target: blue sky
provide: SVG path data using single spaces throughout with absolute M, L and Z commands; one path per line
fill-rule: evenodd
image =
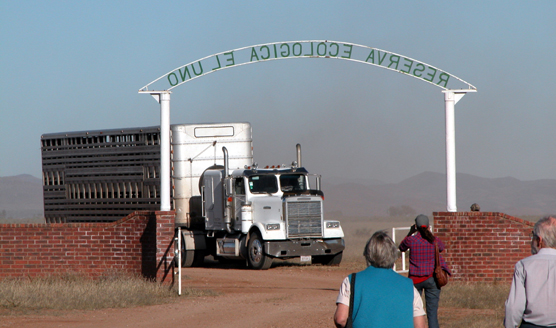
M 148 95 L 137 94 L 138 89 L 160 76 L 182 65 L 212 54 L 241 47 L 270 42 L 301 40 L 337 40 L 382 49 L 416 59 L 450 72 L 476 86 L 479 92 L 464 97 L 456 106 L 456 150 L 457 172 L 492 178 L 510 176 L 523 180 L 556 179 L 555 127 L 556 67 L 553 63 L 556 52 L 556 1 L 272 1 L 0 1 L 0 176 L 27 174 L 41 177 L 40 136 L 45 133 L 159 125 L 160 121 L 159 105 Z M 288 163 L 295 159 L 295 143 L 302 143 L 304 162 L 311 172 L 323 174 L 324 178 L 377 179 L 387 182 L 397 182 L 425 171 L 445 172 L 444 98 L 441 89 L 413 78 L 377 67 L 339 60 L 309 59 L 274 61 L 219 71 L 173 89 L 171 104 L 171 123 L 247 121 L 253 124 L 255 160 L 262 165 Z

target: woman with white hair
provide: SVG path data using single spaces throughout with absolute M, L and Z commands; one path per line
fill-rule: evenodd
M 412 327 L 425 328 L 423 304 L 421 299 L 411 280 L 394 272 L 393 267 L 399 256 L 399 252 L 394 242 L 383 230 L 374 233 L 367 243 L 364 251 L 364 255 L 368 266 L 365 270 L 348 276 L 344 279 L 336 302 L 337 308 L 334 317 L 336 327 L 342 328 L 346 326 L 350 312 L 350 305 L 352 314 L 350 319 L 353 327 L 378 327 L 399 328 Z M 351 280 L 355 278 L 355 285 L 351 291 Z M 349 304 L 351 293 L 353 293 L 353 304 Z

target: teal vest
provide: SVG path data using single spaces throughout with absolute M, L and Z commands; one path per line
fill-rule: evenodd
M 413 310 L 414 288 L 411 279 L 402 276 L 390 269 L 377 268 L 371 266 L 357 274 L 354 293 L 353 322 L 353 328 L 406 328 L 413 328 Z

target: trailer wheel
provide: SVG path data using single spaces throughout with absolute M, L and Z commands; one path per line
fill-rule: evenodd
M 273 259 L 264 253 L 264 242 L 258 231 L 254 231 L 251 235 L 248 244 L 248 263 L 250 268 L 258 270 L 267 270 L 271 266 Z
M 341 262 L 343 254 L 343 251 L 338 253 L 334 255 L 316 256 L 313 259 L 313 263 L 320 264 L 328 266 L 332 266 L 339 265 Z
M 186 250 L 185 245 L 186 244 L 182 241 L 181 255 L 182 259 L 181 264 L 182 267 L 198 267 L 203 265 L 204 261 L 205 254 L 203 251 L 199 250 Z

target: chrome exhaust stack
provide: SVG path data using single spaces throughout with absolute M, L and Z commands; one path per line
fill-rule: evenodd
M 297 167 L 302 167 L 301 156 L 301 146 L 299 143 L 296 145 L 297 157 Z

